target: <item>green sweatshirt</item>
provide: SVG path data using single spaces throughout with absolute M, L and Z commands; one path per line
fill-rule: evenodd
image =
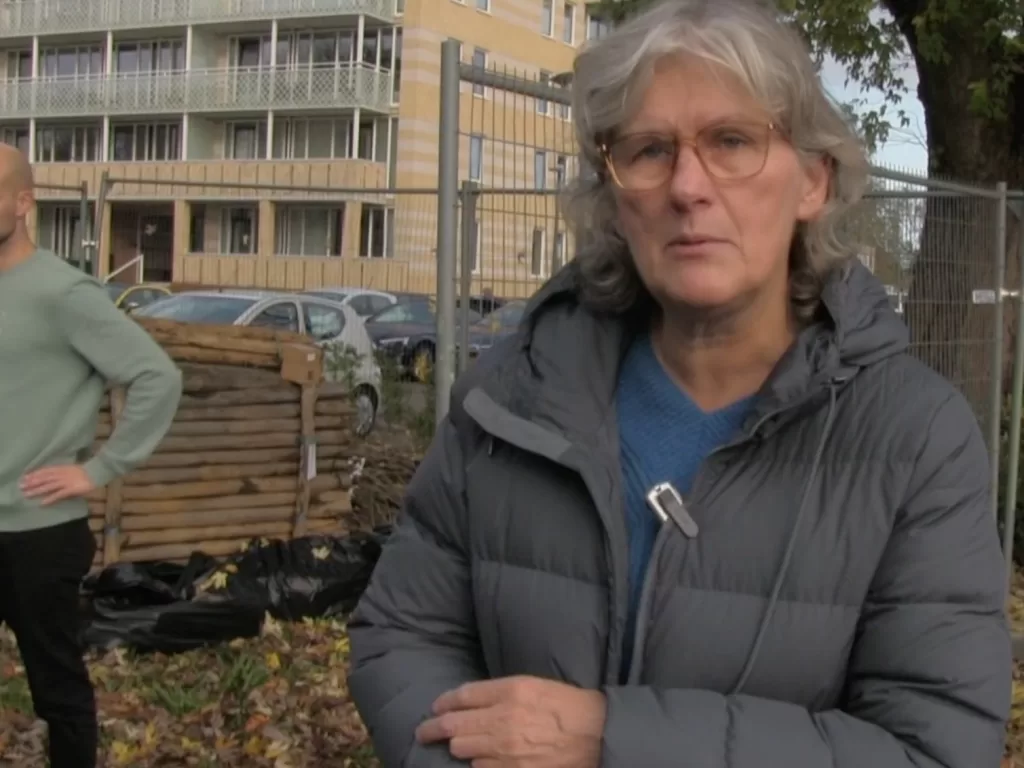
M 86 500 L 77 498 L 42 508 L 37 500 L 24 499 L 18 484 L 24 473 L 41 467 L 80 463 L 98 487 L 144 463 L 157 447 L 173 420 L 182 393 L 181 372 L 156 342 L 130 318 L 115 307 L 102 285 L 51 253 L 39 250 L 30 259 L 0 274 L 0 531 L 20 531 L 48 527 L 88 515 Z M 126 387 L 125 407 L 113 433 L 101 450 L 92 456 L 99 409 L 108 384 Z

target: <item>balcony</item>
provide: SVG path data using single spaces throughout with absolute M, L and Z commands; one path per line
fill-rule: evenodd
M 62 78 L 52 78 L 0 83 L 0 113 L 5 119 L 147 114 L 214 113 L 260 110 L 338 110 L 364 108 L 384 113 L 390 111 L 392 100 L 392 75 L 357 63 L 348 66 L 317 69 L 255 68 L 210 69 L 170 72 L 150 72 Z
M 22 0 L 14 2 L 0 0 L 0 38 L 24 37 L 33 35 L 56 34 L 238 21 L 252 21 L 323 16 L 352 16 L 363 14 L 385 21 L 393 20 L 395 0 L 71 0 Z
M 39 197 L 46 200 L 77 199 L 77 192 L 48 188 L 53 186 L 78 188 L 84 183 L 95 197 L 103 172 L 123 181 L 113 186 L 109 193 L 111 199 L 157 201 L 181 199 L 251 200 L 268 197 L 296 202 L 352 198 L 344 191 L 331 196 L 320 192 L 306 192 L 301 188 L 365 189 L 370 196 L 387 184 L 386 164 L 360 159 L 327 160 L 187 160 L 162 162 L 38 163 L 34 165 L 35 180 L 40 186 Z M 279 185 L 283 189 L 270 191 L 245 185 Z M 205 183 L 236 186 L 196 186 Z

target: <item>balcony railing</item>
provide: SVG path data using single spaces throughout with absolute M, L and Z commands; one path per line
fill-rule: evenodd
M 386 112 L 392 104 L 392 77 L 390 73 L 359 64 L 340 67 L 299 69 L 289 68 L 238 68 L 47 78 L 0 83 L 0 114 L 7 118 L 35 118 L 198 112 L 223 112 L 245 110 L 325 109 L 332 110 L 361 107 Z
M 384 20 L 392 19 L 396 0 L 0 0 L 0 38 L 44 34 L 204 23 L 312 16 L 365 14 Z

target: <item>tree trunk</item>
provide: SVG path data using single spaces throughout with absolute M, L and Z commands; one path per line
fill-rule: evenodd
M 995 330 L 993 305 L 973 305 L 972 290 L 993 288 L 996 282 L 995 263 L 997 202 L 975 195 L 964 194 L 951 197 L 931 197 L 927 200 L 920 250 L 915 261 L 906 311 L 915 351 L 922 359 L 960 387 L 981 417 L 985 413 L 992 373 L 1005 379 L 1012 363 L 1012 354 L 1004 355 L 1004 371 L 992 372 L 991 340 Z M 913 20 L 915 2 L 884 0 L 906 38 L 916 64 L 919 79 L 918 96 L 924 108 L 928 140 L 930 177 L 990 188 L 1004 180 L 1013 190 L 1024 183 L 1024 154 L 1021 150 L 1021 136 L 1024 131 L 1024 77 L 1018 77 L 1007 99 L 1005 121 L 978 116 L 971 107 L 971 83 L 990 80 L 994 67 L 992 53 L 984 48 L 974 33 L 953 28 L 944 31 L 946 61 L 933 61 L 921 54 Z M 1007 251 L 1006 287 L 1011 288 L 1018 279 L 1016 250 Z M 1018 224 L 1012 212 L 1007 215 L 1007 246 L 1016 246 Z M 1007 317 L 1015 317 L 1015 302 L 1003 302 Z M 1012 350 L 1012 333 L 1006 335 L 1007 351 Z M 1016 329 L 1014 321 L 1005 327 Z

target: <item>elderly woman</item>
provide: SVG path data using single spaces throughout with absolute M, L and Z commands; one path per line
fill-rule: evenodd
M 353 654 L 350 688 L 386 768 L 469 765 L 481 768 L 997 768 L 1010 701 L 1010 642 L 1003 611 L 1004 575 L 989 500 L 987 452 L 968 404 L 951 385 L 907 353 L 908 335 L 880 285 L 839 240 L 842 219 L 863 189 L 867 163 L 856 138 L 824 93 L 801 39 L 760 6 L 734 0 L 676 0 L 653 8 L 585 49 L 575 64 L 576 139 L 596 174 L 579 182 L 573 216 L 590 237 L 575 259 L 534 298 L 516 338 L 484 358 L 458 382 L 447 417 L 408 490 L 404 513 L 350 625 Z

